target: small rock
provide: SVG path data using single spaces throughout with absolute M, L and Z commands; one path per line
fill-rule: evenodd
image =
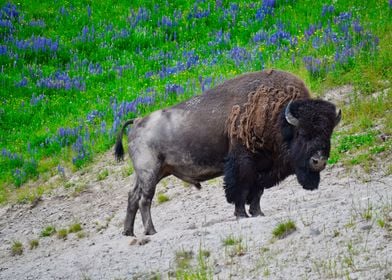
M 370 230 L 372 227 L 372 225 L 365 225 L 360 228 L 363 230 Z
M 318 229 L 310 228 L 310 231 L 309 232 L 311 236 L 317 236 L 321 234 L 321 233 Z
M 222 270 L 221 266 L 220 265 L 216 265 L 214 269 L 214 273 L 215 275 L 220 273 Z
M 145 237 L 147 238 L 143 238 L 139 239 L 138 243 L 136 243 L 140 246 L 144 245 L 150 242 L 151 240 L 152 239 Z
M 143 238 L 138 238 L 134 237 L 130 240 L 129 244 L 130 246 L 137 245 L 141 246 L 146 244 L 150 242 L 151 240 L 151 239 L 147 237 Z
M 190 230 L 195 229 L 196 229 L 196 227 L 195 223 L 191 223 L 188 227 L 188 229 L 192 229 Z

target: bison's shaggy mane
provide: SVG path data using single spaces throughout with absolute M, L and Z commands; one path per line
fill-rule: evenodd
M 255 152 L 259 149 L 266 148 L 276 150 L 277 144 L 281 142 L 281 135 L 279 127 L 279 115 L 283 109 L 290 100 L 300 99 L 309 97 L 300 92 L 297 88 L 289 86 L 286 91 L 279 89 L 272 88 L 262 85 L 253 92 L 249 93 L 247 102 L 241 105 L 238 104 L 233 106 L 226 122 L 226 132 L 232 144 L 239 141 L 251 151 Z

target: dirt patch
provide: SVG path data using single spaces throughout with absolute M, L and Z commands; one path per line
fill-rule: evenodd
M 0 279 L 127 279 L 147 279 L 156 273 L 166 280 L 179 265 L 176 256 L 180 252 L 191 252 L 190 266 L 197 264 L 197 256 L 200 251 L 209 252 L 205 256 L 206 268 L 213 279 L 311 279 L 344 278 L 348 276 L 352 279 L 383 279 L 392 273 L 391 253 L 392 249 L 392 176 L 373 175 L 370 181 L 364 182 L 354 178 L 345 169 L 334 167 L 323 172 L 320 189 L 312 192 L 303 190 L 292 176 L 279 185 L 266 191 L 260 203 L 265 217 L 236 220 L 233 215 L 234 207 L 225 201 L 221 178 L 203 183 L 201 191 L 170 177 L 160 183 L 157 190 L 165 193 L 171 199 L 163 204 L 153 203 L 152 215 L 158 234 L 147 238 L 142 235 L 143 229 L 139 213 L 135 225 L 136 240 L 121 235 L 128 192 L 133 183 L 133 175 L 127 177 L 124 172 L 128 163 L 116 163 L 111 153 L 107 153 L 86 172 L 73 175 L 66 180 L 76 185 L 84 185 L 83 190 L 74 195 L 74 190 L 59 188 L 53 196 L 43 198 L 33 209 L 28 205 L 19 205 L 0 208 Z M 57 229 L 66 228 L 76 222 L 81 224 L 83 235 L 70 232 L 64 240 L 54 235 L 50 237 L 40 237 L 41 230 L 50 224 Z M 272 237 L 273 229 L 280 223 L 289 219 L 293 220 L 297 229 L 285 238 L 276 240 Z M 14 241 L 22 242 L 24 250 L 22 255 L 11 256 L 11 248 Z M 240 241 L 239 245 L 226 246 L 223 242 L 229 235 Z M 29 240 L 39 239 L 39 247 L 29 250 Z M 108 171 L 108 176 L 98 181 L 97 176 L 105 167 Z

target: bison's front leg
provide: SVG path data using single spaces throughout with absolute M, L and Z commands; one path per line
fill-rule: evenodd
M 257 184 L 257 171 L 255 167 L 254 158 L 252 154 L 244 149 L 244 147 L 237 147 L 228 155 L 225 162 L 224 179 L 224 185 L 227 201 L 235 204 L 235 210 L 234 215 L 238 217 L 249 217 L 244 207 L 251 189 Z
M 250 204 L 249 211 L 249 212 L 253 217 L 260 216 L 264 216 L 264 214 L 261 210 L 260 205 L 260 199 L 263 193 L 263 189 L 264 188 L 260 187 L 262 189 L 256 189 L 251 191 L 248 196 L 248 200 Z M 253 187 L 259 187 L 257 185 Z

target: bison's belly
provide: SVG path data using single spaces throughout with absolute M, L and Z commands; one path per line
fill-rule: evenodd
M 171 174 L 186 182 L 194 184 L 218 177 L 219 176 L 223 175 L 223 170 L 221 169 L 217 169 L 213 167 L 202 167 L 192 166 L 191 168 L 187 167 L 176 166 L 172 171 Z
M 170 153 L 165 155 L 164 163 L 165 169 L 168 174 L 172 174 L 181 179 L 190 183 L 200 182 L 214 178 L 223 174 L 224 159 L 224 155 L 216 152 L 217 151 L 212 151 L 209 153 L 203 153 L 203 151 L 194 151 L 192 152 L 179 149 Z

